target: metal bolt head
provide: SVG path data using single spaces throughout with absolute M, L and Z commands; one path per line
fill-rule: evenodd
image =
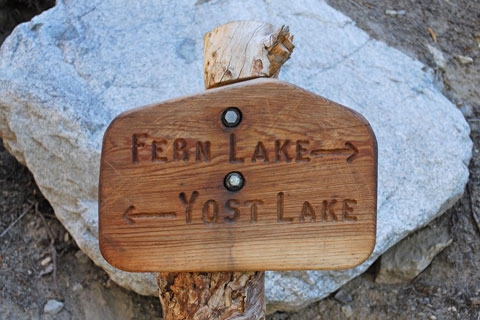
M 237 122 L 238 118 L 238 114 L 234 111 L 232 110 L 228 110 L 225 114 L 225 121 L 230 124 Z
M 222 114 L 222 122 L 225 126 L 230 128 L 238 126 L 242 118 L 242 115 L 239 109 L 235 107 L 230 107 L 226 109 L 225 109 Z
M 234 171 L 227 174 L 224 180 L 224 185 L 227 190 L 232 191 L 238 191 L 243 188 L 244 184 L 245 184 L 245 180 L 242 174 L 239 172 Z
M 228 182 L 231 186 L 235 187 L 239 187 L 242 183 L 242 181 L 241 177 L 237 174 L 233 174 L 229 176 L 229 178 Z

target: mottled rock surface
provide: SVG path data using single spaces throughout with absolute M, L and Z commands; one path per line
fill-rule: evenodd
M 391 284 L 396 283 L 409 282 L 419 275 L 422 271 L 428 267 L 435 256 L 451 244 L 452 240 L 447 227 L 437 228 L 433 228 L 427 227 L 406 238 L 383 254 L 381 258 L 380 268 L 375 279 L 377 283 Z
M 57 215 L 86 254 L 109 273 L 113 280 L 142 294 L 157 294 L 154 275 L 121 272 L 108 265 L 99 254 L 97 235 L 97 188 L 101 140 L 107 125 L 117 114 L 130 108 L 202 91 L 202 41 L 204 33 L 225 22 L 241 19 L 265 20 L 275 25 L 287 24 L 295 38 L 295 52 L 280 74 L 280 78 L 355 109 L 369 120 L 376 134 L 379 147 L 379 183 L 377 245 L 371 258 L 355 269 L 344 271 L 267 272 L 266 292 L 270 310 L 294 309 L 325 296 L 366 269 L 378 256 L 413 230 L 420 228 L 453 204 L 462 193 L 468 176 L 467 164 L 471 156 L 471 144 L 468 126 L 462 115 L 433 85 L 433 73 L 419 62 L 369 37 L 348 18 L 321 1 L 278 1 L 270 3 L 253 1 L 177 1 L 164 4 L 120 0 L 90 1 L 59 1 L 54 8 L 18 27 L 2 46 L 0 53 L 0 132 L 8 149 L 32 171 L 39 186 L 54 208 Z

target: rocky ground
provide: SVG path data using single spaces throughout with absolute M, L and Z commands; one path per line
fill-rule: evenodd
M 379 39 L 420 60 L 436 71 L 439 86 L 447 97 L 461 109 L 471 127 L 474 144 L 473 157 L 470 167 L 471 176 L 465 194 L 458 203 L 430 225 L 428 229 L 448 233 L 453 242 L 435 258 L 429 267 L 411 282 L 396 284 L 379 284 L 374 281 L 382 261 L 377 261 L 365 274 L 353 280 L 328 298 L 295 313 L 274 313 L 270 319 L 480 319 L 480 229 L 474 218 L 474 214 L 480 215 L 480 70 L 480 6 L 475 1 L 459 0 L 423 1 L 405 0 L 393 1 L 330 0 L 330 4 L 349 16 L 373 37 Z M 0 304 L 0 319 L 56 318 L 60 319 L 161 319 L 161 306 L 155 297 L 143 297 L 123 289 L 108 280 L 108 276 L 81 253 L 57 219 L 48 203 L 41 195 L 30 172 L 20 164 L 0 144 L 0 281 L 1 285 Z M 51 1 L 8 1 L 0 1 L 0 42 L 15 24 L 29 19 L 35 14 L 51 5 Z M 48 302 L 53 299 L 61 303 Z

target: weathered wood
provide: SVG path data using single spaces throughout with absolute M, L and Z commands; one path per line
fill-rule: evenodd
M 258 271 L 254 273 L 233 272 L 193 273 L 160 273 L 157 278 L 159 285 L 159 295 L 162 305 L 164 317 L 170 319 L 264 319 L 266 306 L 264 290 L 264 279 L 265 275 L 263 271 Z M 258 53 L 252 54 L 247 51 L 250 39 L 242 44 L 244 37 L 240 40 L 231 33 L 229 43 L 233 42 L 234 46 L 225 49 L 225 37 L 235 24 L 239 27 L 239 22 L 234 22 L 220 27 L 213 31 L 213 36 L 209 31 L 204 38 L 204 80 L 206 89 L 224 84 L 261 76 L 277 78 L 281 66 L 289 57 L 294 47 L 292 43 L 293 37 L 288 34 L 288 27 L 281 26 L 277 32 L 267 39 L 260 39 L 268 45 L 260 49 L 260 57 L 255 57 Z M 247 66 L 246 70 L 250 70 L 250 74 L 243 75 L 240 73 L 235 75 L 230 71 L 235 69 L 236 64 L 234 60 L 231 70 L 215 58 L 219 51 L 227 59 L 222 62 L 243 58 L 253 61 L 253 66 Z M 247 35 L 246 25 L 255 26 L 254 33 L 258 23 L 262 26 L 264 30 L 273 28 L 265 24 L 252 21 L 243 21 L 238 36 Z M 239 45 L 245 47 L 244 54 L 232 57 L 232 48 Z M 214 298 L 222 294 L 223 288 L 230 288 L 224 299 Z M 265 50 L 268 61 L 265 65 L 269 68 L 264 70 Z M 194 289 L 186 283 L 186 279 L 195 284 Z M 219 69 L 225 68 L 225 72 L 219 77 Z M 216 303 L 209 303 L 212 299 Z M 180 283 L 184 285 L 171 285 Z
M 204 82 L 207 89 L 218 86 L 260 77 L 277 77 L 283 63 L 288 60 L 294 48 L 288 26 L 281 26 L 276 31 L 270 23 L 251 21 L 234 21 L 215 28 L 212 32 L 207 32 L 204 37 Z
M 288 84 L 275 81 L 258 80 L 134 110 L 118 117 L 105 133 L 100 178 L 100 245 L 104 257 L 115 266 L 132 271 L 242 271 L 238 272 L 163 272 L 158 274 L 159 294 L 165 319 L 265 319 L 264 272 L 255 270 L 321 269 L 344 268 L 358 264 L 370 254 L 375 242 L 376 193 L 376 142 L 368 123 L 360 116 L 350 110 Z M 204 78 L 206 89 L 260 77 L 277 77 L 281 66 L 289 57 L 294 47 L 287 27 L 283 26 L 273 33 L 273 26 L 262 22 L 238 21 L 218 27 L 204 37 Z M 241 171 L 247 182 L 242 190 L 234 192 L 225 189 L 222 178 L 231 170 Z M 225 108 L 237 106 L 244 115 L 239 126 L 231 129 L 220 122 Z
M 183 273 L 159 273 L 157 279 L 159 286 L 159 294 L 165 319 L 190 319 L 195 320 L 212 319 L 263 320 L 265 312 L 264 277 L 264 272 L 231 272 L 197 273 L 181 272 Z
M 374 135 L 366 120 L 355 112 L 290 84 L 266 78 L 242 82 L 209 90 L 199 94 L 129 111 L 116 118 L 106 132 L 103 146 L 100 177 L 100 246 L 105 257 L 113 266 L 132 271 L 245 271 L 311 269 L 340 269 L 353 267 L 366 259 L 374 248 L 376 220 L 376 144 Z M 237 128 L 226 128 L 220 118 L 224 110 L 232 105 L 242 110 L 242 119 Z M 246 181 L 245 186 L 238 192 L 228 191 L 224 185 L 224 177 L 231 171 L 240 171 Z

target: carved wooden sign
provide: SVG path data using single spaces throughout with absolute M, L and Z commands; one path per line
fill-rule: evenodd
M 367 121 L 356 112 L 292 85 L 273 79 L 257 79 L 214 89 L 198 94 L 136 109 L 123 113 L 112 122 L 104 136 L 100 173 L 99 200 L 99 235 L 101 251 L 106 260 L 115 267 L 129 271 L 222 271 L 336 269 L 350 268 L 363 262 L 374 248 L 376 232 L 377 158 L 376 139 Z

